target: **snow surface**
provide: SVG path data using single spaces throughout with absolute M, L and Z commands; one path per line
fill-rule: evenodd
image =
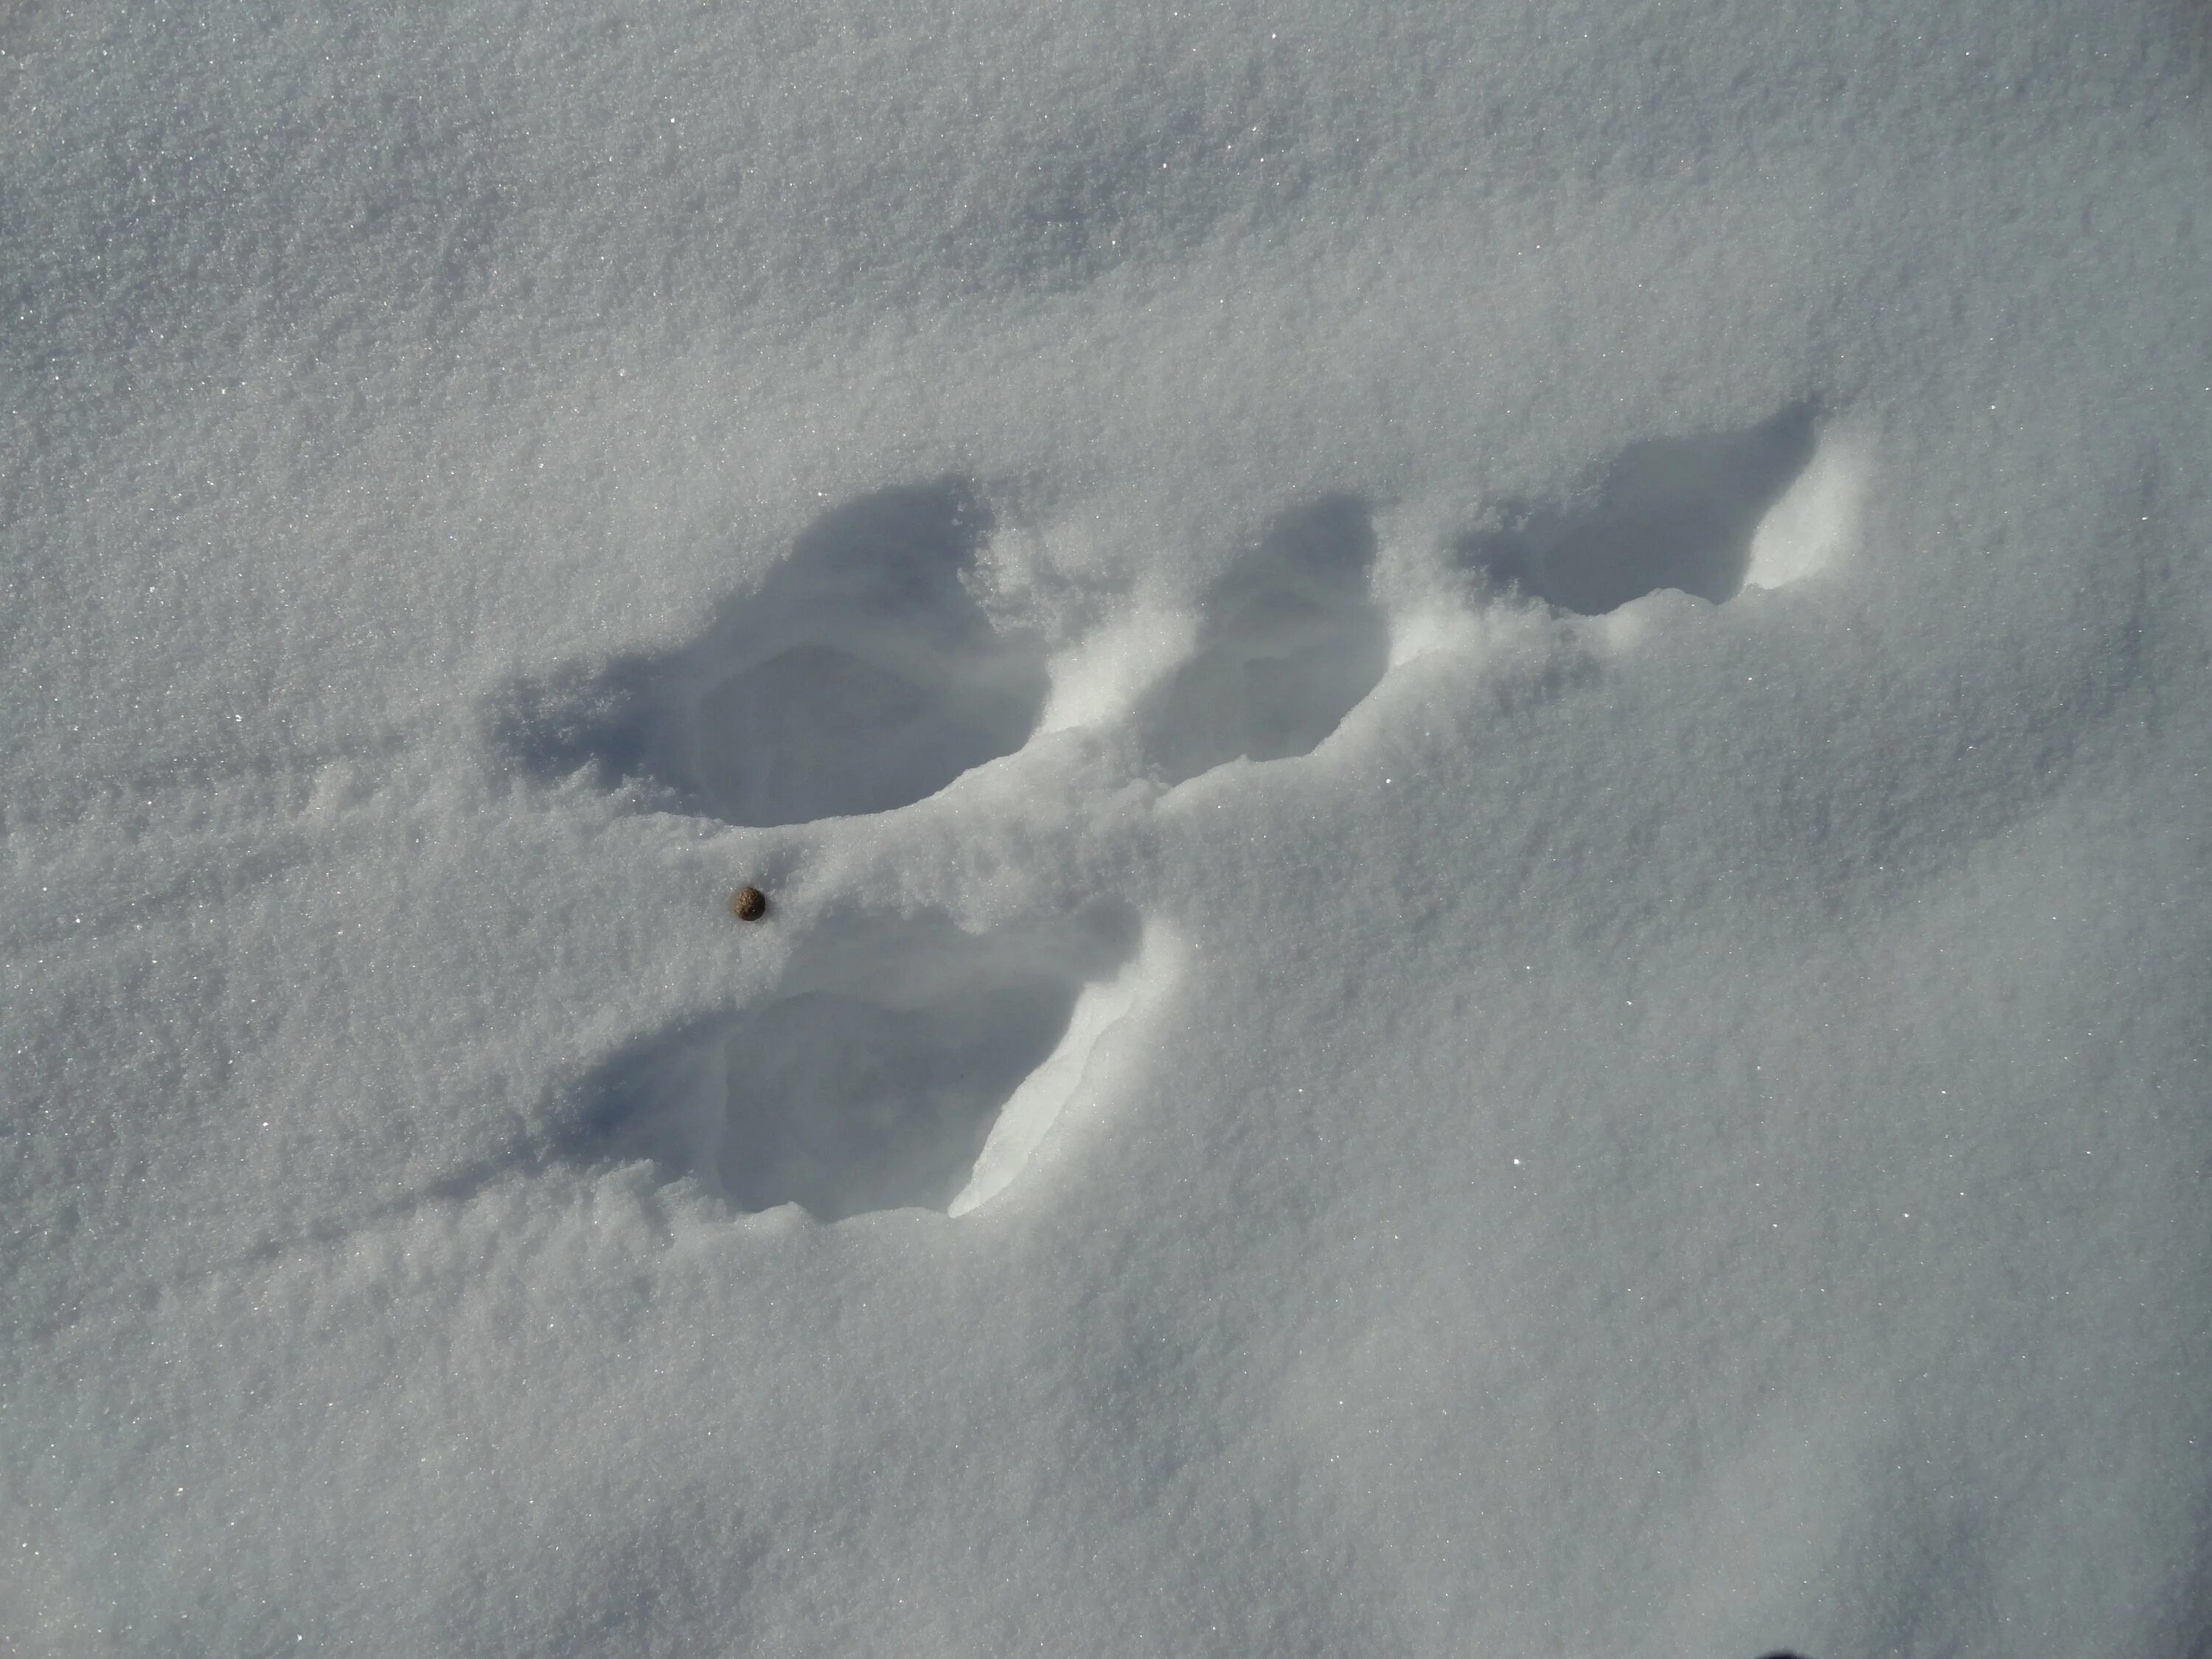
M 2212 18 L 2199 0 L 1551 0 L 1546 4 L 276 7 L 0 3 L 0 1013 L 1 1649 L 32 1654 L 2191 1655 L 2212 1639 L 2211 1089 Z

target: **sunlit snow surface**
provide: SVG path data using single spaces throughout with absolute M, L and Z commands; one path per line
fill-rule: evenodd
M 2211 876 L 2212 21 L 2194 0 L 1871 7 L 1699 0 L 1510 6 L 297 9 L 0 2 L 0 1650 L 33 1654 L 2186 1656 L 2211 1638 Z

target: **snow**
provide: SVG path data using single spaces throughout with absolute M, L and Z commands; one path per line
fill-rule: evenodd
M 2209 882 L 2211 30 L 2192 4 L 1638 4 L 805 9 L 0 7 L 0 1107 L 1 1630 L 29 1654 L 2160 1654 L 2207 1640 Z

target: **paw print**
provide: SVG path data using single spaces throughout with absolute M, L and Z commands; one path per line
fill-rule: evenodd
M 886 911 L 848 890 L 753 914 L 787 952 L 769 991 L 635 1039 L 562 1085 L 549 1108 L 558 1158 L 589 1167 L 647 1160 L 661 1180 L 686 1181 L 733 1214 L 796 1204 L 823 1222 L 907 1206 L 963 1215 L 1006 1188 L 1080 1093 L 1106 1036 L 1169 998 L 1176 973 L 1167 923 L 1103 890 L 1027 919 L 964 928 L 943 911 Z M 721 604 L 690 643 L 510 688 L 489 724 L 490 743 L 516 772 L 547 782 L 580 773 L 645 805 L 747 831 L 804 826 L 820 844 L 848 825 L 919 807 L 983 768 L 1024 766 L 1050 699 L 1055 660 L 1037 639 L 997 622 L 976 595 L 994 519 L 972 487 L 956 479 L 878 491 L 817 520 L 757 591 Z M 1373 591 L 1377 534 L 1365 501 L 1328 494 L 1278 514 L 1198 599 L 1184 658 L 1100 719 L 1128 739 L 1117 750 L 1158 793 L 1238 762 L 1294 763 L 1322 745 L 1387 677 L 1392 623 Z M 1558 503 L 1513 506 L 1449 544 L 1444 555 L 1491 597 L 1596 615 L 1666 586 L 1724 602 L 1768 562 L 1806 562 L 1804 530 L 1778 556 L 1755 546 L 1817 454 L 1817 410 L 1806 402 L 1746 430 L 1638 443 Z M 1011 841 L 1043 860 L 1051 837 Z

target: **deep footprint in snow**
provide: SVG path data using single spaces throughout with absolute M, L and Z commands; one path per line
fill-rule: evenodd
M 1718 604 L 1733 598 L 1744 586 L 1755 533 L 1762 520 L 1808 465 L 1814 450 L 1817 404 L 1807 399 L 1746 430 L 1686 438 L 1662 438 L 1636 443 L 1621 452 L 1584 500 L 1562 507 L 1509 510 L 1504 526 L 1463 538 L 1457 547 L 1461 562 L 1498 591 L 1514 590 L 1582 615 L 1601 615 L 1660 589 L 1674 588 Z
M 845 923 L 805 943 L 773 998 L 655 1033 L 599 1066 L 567 1099 L 562 1156 L 590 1164 L 648 1159 L 663 1179 L 688 1178 L 738 1212 L 797 1203 L 823 1221 L 901 1206 L 963 1214 L 1010 1182 L 1082 1080 L 1091 1047 L 1132 1005 L 1145 978 L 1133 915 L 1104 906 L 1074 921 L 971 936 L 945 919 Z M 676 653 L 619 661 L 584 684 L 520 697 L 507 731 L 514 751 L 545 775 L 594 764 L 615 776 L 647 779 L 733 823 L 772 824 L 896 807 L 936 791 L 969 768 L 1018 748 L 1038 721 L 1048 684 L 1041 652 L 1000 638 L 961 581 L 988 528 L 966 489 L 950 483 L 871 495 L 818 520 L 756 595 L 724 607 L 704 637 Z M 1336 495 L 1283 514 L 1206 593 L 1194 655 L 1139 702 L 1133 722 L 1145 764 L 1173 785 L 1239 758 L 1265 761 L 1310 754 L 1379 683 L 1389 664 L 1389 623 L 1369 592 L 1376 538 L 1364 503 Z M 1667 586 L 1723 601 L 1743 586 L 1760 522 L 1813 461 L 1814 409 L 1807 402 L 1744 432 L 1643 442 L 1621 453 L 1585 501 L 1462 540 L 1458 551 L 1492 583 L 1593 615 Z
M 574 1097 L 562 1155 L 586 1164 L 650 1159 L 664 1180 L 689 1176 L 740 1212 L 797 1203 L 823 1222 L 898 1206 L 960 1212 L 1003 1187 L 1080 1081 L 1089 1048 L 1127 1006 L 1138 926 L 1126 909 L 1105 906 L 1066 921 L 977 937 L 942 919 L 846 924 L 804 949 L 774 1000 L 687 1024 L 638 1042 L 587 1076 Z M 977 1163 L 1010 1101 L 1022 1121 L 982 1173 Z
M 972 768 L 1020 748 L 1036 726 L 1048 689 L 1042 650 L 999 635 L 962 580 L 990 531 L 989 516 L 964 484 L 951 481 L 878 491 L 829 513 L 808 529 L 757 592 L 723 604 L 702 637 L 675 651 L 623 658 L 592 676 L 518 688 L 494 728 L 493 741 L 532 776 L 552 780 L 589 767 L 608 783 L 639 779 L 672 794 L 676 806 L 738 825 L 770 826 L 888 810 L 930 796 Z
M 1368 592 L 1376 540 L 1365 504 L 1351 496 L 1332 495 L 1281 516 L 1206 595 L 1197 653 L 1139 704 L 1136 725 L 1146 764 L 1173 785 L 1239 757 L 1263 761 L 1310 754 L 1381 679 L 1389 661 L 1388 621 Z

